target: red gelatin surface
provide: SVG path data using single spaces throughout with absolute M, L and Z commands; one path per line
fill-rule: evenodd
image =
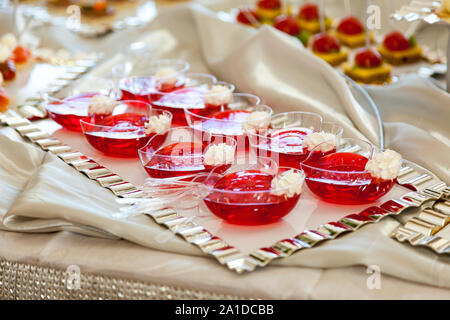
M 157 100 L 151 103 L 156 107 L 171 112 L 173 116 L 172 125 L 183 126 L 187 125 L 184 109 L 189 109 L 193 112 L 200 115 L 208 115 L 217 112 L 226 106 L 220 105 L 211 105 L 203 103 L 203 95 L 206 89 L 199 87 L 193 87 L 191 88 L 184 88 L 174 91 L 169 95 L 164 95 Z
M 244 133 L 242 125 L 250 114 L 250 112 L 246 110 L 228 110 L 224 111 L 217 112 L 211 115 L 209 119 L 201 123 L 201 130 L 207 132 L 229 136 L 235 139 L 237 143 L 237 150 L 248 150 L 249 146 L 249 142 L 248 138 Z M 226 121 L 216 121 L 218 120 L 228 120 Z
M 368 159 L 360 154 L 339 152 L 327 155 L 315 161 L 314 166 L 318 168 L 331 171 L 324 171 L 304 166 L 303 168 L 306 175 L 306 182 L 311 191 L 324 200 L 329 202 L 341 204 L 361 204 L 373 202 L 388 192 L 394 185 L 395 180 L 383 180 L 374 178 L 368 173 L 363 172 Z
M 308 156 L 308 152 L 303 145 L 303 141 L 305 137 L 309 132 L 307 130 L 295 129 L 283 129 L 272 133 L 268 137 L 258 138 L 262 140 L 258 145 L 258 152 L 260 156 L 267 156 L 278 162 L 279 166 L 298 168 L 300 167 L 300 163 Z
M 205 146 L 203 144 L 191 142 L 180 142 L 165 146 L 155 152 L 155 154 L 144 167 L 150 177 L 157 178 L 164 178 L 177 177 L 207 172 L 211 171 L 214 167 L 203 164 L 203 151 Z M 223 165 L 216 169 L 219 173 L 228 169 L 232 165 Z
M 122 80 L 119 85 L 122 93 L 122 100 L 136 100 L 150 103 L 157 100 L 162 97 L 161 93 L 167 93 L 175 91 L 184 87 L 184 80 L 180 80 L 174 84 L 159 84 L 155 81 L 154 77 L 141 77 L 137 78 L 127 78 Z
M 87 101 L 98 93 L 87 93 L 66 98 L 62 100 L 58 101 L 51 102 L 46 105 L 47 110 L 50 118 L 65 128 L 72 131 L 80 132 L 82 131 L 80 123 L 80 119 L 87 122 L 92 122 L 100 120 L 102 116 L 97 117 L 96 119 L 92 119 L 88 115 L 88 105 Z M 80 105 L 75 103 L 80 100 Z
M 102 122 L 98 123 L 98 127 L 93 126 L 86 131 L 84 133 L 88 141 L 93 147 L 106 154 L 111 156 L 122 157 L 136 157 L 138 154 L 137 150 L 145 146 L 147 143 L 155 134 L 146 135 L 145 130 L 145 122 L 148 120 L 146 116 L 130 113 L 126 113 L 107 117 Z M 153 139 L 154 147 L 157 148 L 164 142 L 166 135 L 158 135 L 158 139 Z
M 300 195 L 288 198 L 281 196 L 270 194 L 271 182 L 274 176 L 257 170 L 246 170 L 228 174 L 218 180 L 214 185 L 214 189 L 205 197 L 204 202 L 211 212 L 220 218 L 225 220 L 229 223 L 243 225 L 258 225 L 272 223 L 278 220 L 289 213 L 295 206 L 299 199 Z

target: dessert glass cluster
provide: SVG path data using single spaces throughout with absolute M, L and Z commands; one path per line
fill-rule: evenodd
M 387 193 L 393 186 L 401 165 L 401 156 L 392 151 L 378 152 L 369 142 L 342 138 L 343 128 L 336 123 L 324 122 L 321 116 L 315 113 L 298 111 L 275 114 L 269 106 L 262 104 L 260 98 L 252 94 L 234 92 L 234 86 L 206 74 L 186 73 L 188 64 L 178 60 L 152 61 L 151 75 L 126 76 L 118 80 L 120 91 L 118 96 L 113 93 L 91 92 L 74 95 L 60 99 L 49 97 L 45 105 L 51 118 L 67 129 L 83 133 L 88 143 L 103 154 L 115 157 L 138 157 L 154 191 L 160 187 L 166 190 L 174 189 L 178 195 L 184 188 L 191 196 L 195 194 L 212 214 L 232 224 L 257 225 L 272 223 L 289 214 L 300 200 L 305 182 L 311 192 L 324 201 L 347 205 L 373 202 Z

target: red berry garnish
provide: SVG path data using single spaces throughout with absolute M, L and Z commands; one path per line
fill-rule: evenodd
M 16 69 L 14 61 L 10 59 L 9 59 L 0 64 L 0 71 L 5 81 L 10 81 L 14 79 L 16 75 Z
M 244 9 L 240 9 L 238 14 L 237 17 L 237 21 L 243 24 L 250 25 L 251 25 L 255 22 L 253 21 L 259 21 L 259 17 L 257 15 L 255 11 L 249 8 L 242 8 Z
M 357 18 L 353 16 L 347 16 L 342 19 L 339 24 L 337 28 L 338 32 L 349 35 L 354 35 L 359 34 L 364 32 L 364 27 L 358 18 Z
M 258 7 L 265 9 L 273 10 L 276 9 L 280 9 L 281 7 L 281 1 L 279 0 L 259 0 L 257 4 Z
M 300 7 L 298 17 L 304 20 L 310 21 L 313 20 L 318 20 L 319 18 L 319 10 L 317 4 L 311 3 L 307 3 Z
M 376 51 L 370 48 L 363 48 L 359 50 L 358 50 L 355 56 L 355 62 L 357 66 L 364 68 L 372 68 L 380 66 L 382 63 L 382 58 L 380 54 Z
M 383 44 L 388 50 L 395 51 L 399 51 L 406 50 L 410 48 L 410 43 L 409 41 L 402 33 L 397 31 L 393 31 L 385 36 L 385 38 L 383 42 Z
M 296 35 L 300 34 L 300 28 L 297 23 L 296 19 L 292 17 L 284 15 L 281 15 L 276 18 L 274 25 L 275 28 L 290 35 Z
M 11 59 L 16 63 L 25 63 L 31 56 L 31 51 L 26 48 L 20 45 L 18 45 L 14 50 L 12 54 Z
M 313 38 L 313 39 L 312 45 L 313 51 L 324 53 L 337 52 L 339 52 L 340 48 L 340 44 L 339 40 L 332 36 L 326 33 L 322 33 L 317 35 Z

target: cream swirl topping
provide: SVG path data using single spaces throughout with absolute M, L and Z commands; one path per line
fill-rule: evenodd
M 304 176 L 301 172 L 297 172 L 291 169 L 274 177 L 271 183 L 271 194 L 280 196 L 284 195 L 288 197 L 292 197 L 297 195 L 301 193 L 304 181 Z
M 230 164 L 234 162 L 235 156 L 235 148 L 232 146 L 225 143 L 220 143 L 215 145 L 210 145 L 208 149 L 204 155 L 203 163 L 207 165 L 215 165 Z
M 375 154 L 372 159 L 367 162 L 365 168 L 373 177 L 378 178 L 385 180 L 390 180 L 394 179 L 398 177 L 401 166 L 402 158 L 400 154 L 392 150 L 384 150 L 386 151 Z

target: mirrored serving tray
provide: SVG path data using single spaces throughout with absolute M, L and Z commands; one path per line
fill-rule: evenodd
M 259 267 L 264 267 L 272 261 L 289 256 L 300 250 L 308 249 L 326 240 L 332 240 L 342 234 L 355 231 L 369 223 L 375 223 L 387 216 L 401 214 L 405 209 L 420 207 L 443 197 L 446 185 L 428 171 L 407 161 L 401 172 L 398 184 L 385 196 L 373 204 L 353 206 L 328 204 L 319 200 L 309 192 L 305 185 L 299 204 L 293 211 L 277 223 L 265 226 L 246 227 L 231 225 L 217 218 L 212 214 L 204 211 L 199 214 L 198 208 L 177 211 L 166 207 L 162 208 L 146 209 L 143 213 L 153 218 L 156 223 L 165 226 L 188 242 L 195 245 L 206 254 L 213 256 L 222 264 L 237 272 L 252 271 Z M 90 179 L 97 181 L 101 186 L 110 190 L 120 198 L 126 199 L 126 203 L 133 203 L 140 200 L 143 195 L 141 187 L 148 176 L 138 159 L 119 159 L 104 155 L 92 148 L 85 140 L 82 134 L 66 131 L 48 118 L 32 122 L 10 113 L 0 116 L 0 122 L 16 129 L 25 139 L 56 155 L 63 161 Z

